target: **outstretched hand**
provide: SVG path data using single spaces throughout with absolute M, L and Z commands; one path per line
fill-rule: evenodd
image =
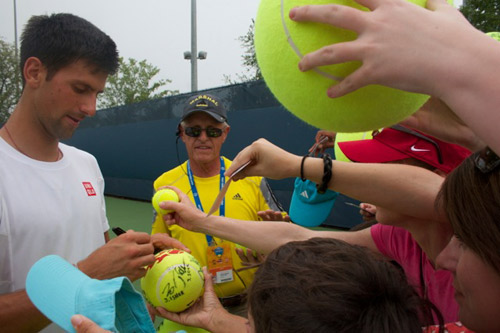
M 204 328 L 205 329 L 210 329 L 215 321 L 228 314 L 228 312 L 224 309 L 217 296 L 214 290 L 212 278 L 206 267 L 203 267 L 205 285 L 204 293 L 201 299 L 200 299 L 193 305 L 185 311 L 178 313 L 170 312 L 161 307 L 156 307 L 157 315 L 162 317 L 184 325 Z
M 355 0 L 372 11 L 368 12 L 341 5 L 310 5 L 293 8 L 289 13 L 291 19 L 298 22 L 318 22 L 354 31 L 359 37 L 353 41 L 329 45 L 305 55 L 299 63 L 299 70 L 307 71 L 316 67 L 353 61 L 359 61 L 363 64 L 355 71 L 328 89 L 328 96 L 339 97 L 370 84 L 379 84 L 408 91 L 440 96 L 440 86 L 433 81 L 442 73 L 445 78 L 449 72 L 457 69 L 444 54 L 455 54 L 454 50 L 467 48 L 467 42 L 462 40 L 467 37 L 473 39 L 481 34 L 462 16 L 460 12 L 444 0 L 427 0 L 427 9 L 403 0 Z
M 278 147 L 266 140 L 261 138 L 245 148 L 237 155 L 230 167 L 226 170 L 226 175 L 230 175 L 242 165 L 251 160 L 250 164 L 234 176 L 233 180 L 237 180 L 252 176 L 259 176 L 277 180 L 289 177 L 293 177 L 299 174 L 300 166 L 300 157 L 292 154 Z
M 316 155 L 324 153 L 325 150 L 329 148 L 334 148 L 336 136 L 337 133 L 332 131 L 323 130 L 319 130 L 316 134 L 315 139 L 315 144 L 309 148 L 309 152 L 316 156 Z M 326 142 L 322 143 L 319 142 L 325 137 L 329 138 Z M 318 144 L 316 148 L 315 150 L 314 148 L 316 144 Z M 315 151 L 312 150 L 314 149 Z
M 155 260 L 154 253 L 154 247 L 151 241 L 151 236 L 147 233 L 130 230 L 124 234 L 112 239 L 92 253 L 85 259 L 77 263 L 78 268 L 83 272 L 89 276 L 96 279 L 108 279 L 120 276 L 127 276 L 132 282 L 145 275 L 146 270 L 142 267 L 152 264 Z
M 179 198 L 179 202 L 167 201 L 162 202 L 159 204 L 162 209 L 171 210 L 175 212 L 164 215 L 163 219 L 166 225 L 170 225 L 177 224 L 187 230 L 198 232 L 201 232 L 200 228 L 207 217 L 206 213 L 196 208 L 187 195 L 177 188 L 172 186 L 166 186 L 176 192 Z
M 261 211 L 257 212 L 257 215 L 264 221 L 280 221 L 289 222 L 291 221 L 290 217 L 286 212 L 276 211 L 269 209 L 270 210 Z

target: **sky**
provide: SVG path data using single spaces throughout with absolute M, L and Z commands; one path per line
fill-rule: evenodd
M 191 63 L 183 57 L 184 52 L 191 50 L 191 0 L 86 0 L 82 1 L 60 0 L 0 0 L 0 37 L 9 42 L 14 43 L 14 1 L 17 9 L 17 33 L 19 37 L 26 22 L 32 15 L 49 14 L 60 12 L 72 13 L 87 19 L 113 38 L 122 57 L 140 60 L 146 59 L 150 63 L 159 68 L 160 72 L 154 79 L 169 79 L 173 81 L 164 88 L 182 93 L 191 92 Z M 198 90 L 207 89 L 226 85 L 223 75 L 228 75 L 235 80 L 237 74 L 242 74 L 246 71 L 242 64 L 242 56 L 244 51 L 238 37 L 246 34 L 258 8 L 259 0 L 197 0 L 197 50 L 207 52 L 207 59 L 198 61 Z M 463 0 L 455 0 L 455 5 L 460 5 Z
M 191 49 L 191 0 L 88 0 L 82 1 L 60 0 L 0 0 L 0 36 L 9 43 L 14 43 L 14 1 L 16 1 L 17 17 L 17 33 L 19 37 L 26 22 L 32 15 L 49 14 L 60 12 L 72 13 L 88 20 L 105 32 L 114 40 L 122 57 L 140 60 L 146 59 L 150 63 L 159 68 L 160 72 L 155 78 L 173 80 L 165 88 L 183 93 L 191 91 L 191 64 L 189 60 L 185 60 L 183 54 Z M 238 37 L 246 34 L 257 11 L 259 0 L 196 0 L 197 20 L 197 50 L 207 52 L 207 59 L 198 61 L 198 89 L 201 90 L 225 85 L 224 74 L 236 79 L 236 74 L 244 73 L 242 62 L 243 49 Z

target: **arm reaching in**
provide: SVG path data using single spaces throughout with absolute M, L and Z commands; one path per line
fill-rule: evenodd
M 332 161 L 332 176 L 328 188 L 363 202 L 369 202 L 377 206 L 386 207 L 403 214 L 431 221 L 440 221 L 445 220 L 444 213 L 436 210 L 434 204 L 435 198 L 443 181 L 442 177 L 422 168 L 404 165 L 387 164 L 352 163 L 337 161 Z M 249 176 L 261 176 L 273 179 L 281 179 L 291 177 L 299 177 L 300 173 L 302 157 L 287 152 L 264 139 L 259 139 L 241 151 L 236 157 L 226 173 L 230 175 L 240 165 L 247 161 L 252 161 L 249 165 L 235 176 L 234 181 Z M 304 177 L 316 183 L 321 183 L 323 174 L 323 161 L 319 158 L 307 157 L 304 162 Z
M 401 123 L 402 124 L 416 129 L 447 142 L 460 145 L 468 149 L 473 152 L 478 151 L 486 146 L 484 142 L 443 102 L 437 98 L 431 97 L 420 109 Z
M 356 0 L 372 11 L 366 12 L 342 5 L 312 5 L 293 8 L 289 14 L 291 19 L 300 22 L 317 22 L 355 31 L 359 37 L 354 41 L 329 45 L 305 55 L 299 64 L 299 70 L 306 71 L 319 66 L 357 60 L 363 65 L 344 79 L 328 89 L 328 95 L 333 98 L 342 96 L 370 84 L 379 84 L 408 91 L 428 94 L 442 100 L 475 133 L 498 154 L 500 150 L 500 138 L 497 134 L 497 125 L 500 121 L 500 95 L 499 91 L 500 77 L 494 69 L 500 67 L 500 43 L 476 29 L 465 19 L 459 11 L 443 0 L 427 0 L 427 9 L 403 0 Z
M 281 245 L 291 241 L 306 240 L 315 237 L 329 237 L 343 240 L 350 243 L 365 246 L 375 251 L 378 251 L 373 241 L 369 230 L 363 230 L 364 233 L 359 232 L 336 232 L 311 230 L 292 223 L 284 222 L 264 222 L 238 220 L 225 217 L 216 216 L 212 215 L 208 217 L 194 206 L 186 195 L 176 188 L 171 187 L 179 196 L 181 202 L 165 202 L 160 204 L 165 209 L 171 209 L 176 212 L 165 216 L 165 223 L 170 225 L 175 223 L 188 230 L 213 235 L 247 247 L 260 253 L 267 254 Z

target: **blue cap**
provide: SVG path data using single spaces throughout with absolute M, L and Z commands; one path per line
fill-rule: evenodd
M 119 277 L 107 280 L 97 280 L 89 277 L 72 265 L 57 255 L 49 255 L 38 260 L 29 271 L 26 282 L 26 291 L 33 304 L 47 317 L 66 331 L 75 332 L 70 320 L 73 315 L 78 314 L 84 315 L 106 330 L 125 332 L 155 332 L 154 326 L 147 310 L 145 302 L 141 294 L 136 291 L 128 278 L 124 277 Z
M 318 226 L 324 222 L 329 215 L 332 208 L 338 195 L 336 191 L 328 190 L 322 194 L 318 193 L 316 187 L 316 183 L 309 180 L 303 181 L 299 178 L 296 178 L 290 206 L 290 210 L 289 214 L 292 221 L 297 224 L 308 227 L 313 227 Z

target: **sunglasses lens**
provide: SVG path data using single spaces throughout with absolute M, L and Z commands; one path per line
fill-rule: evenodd
M 222 130 L 218 128 L 207 128 L 206 130 L 207 136 L 212 137 L 220 137 L 222 133 Z
M 188 136 L 193 137 L 199 137 L 201 134 L 201 128 L 191 127 L 187 127 L 186 129 L 185 127 L 185 132 Z
M 211 127 L 205 129 L 197 127 L 186 127 L 184 130 L 186 134 L 187 135 L 191 137 L 198 137 L 200 136 L 202 131 L 205 131 L 208 137 L 220 137 L 222 134 L 222 129 Z

